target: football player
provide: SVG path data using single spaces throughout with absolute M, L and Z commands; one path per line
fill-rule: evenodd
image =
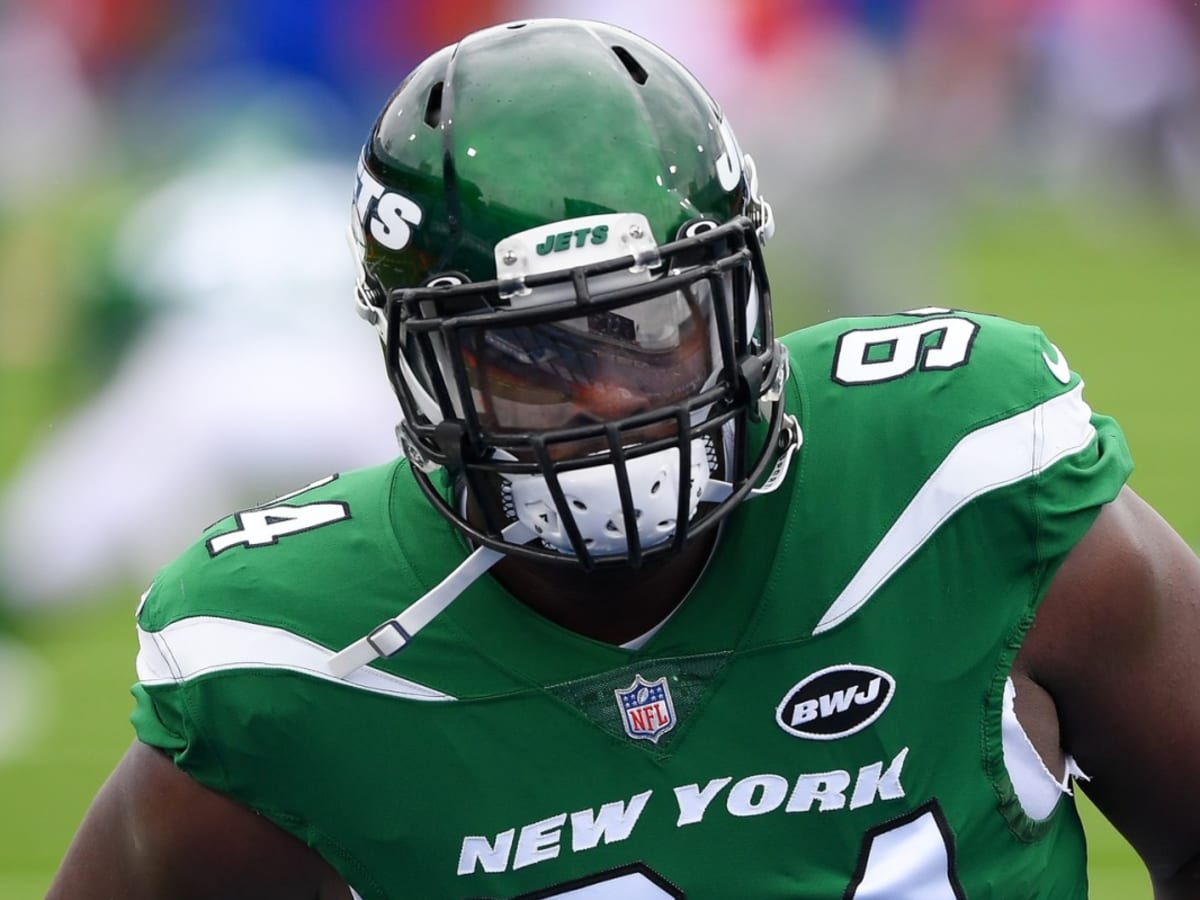
M 1131 459 L 1117 424 L 1088 408 L 1080 378 L 1040 330 L 989 316 L 936 308 L 828 322 L 776 339 L 761 247 L 774 231 L 772 213 L 721 109 L 674 59 L 631 33 L 594 22 L 522 21 L 472 34 L 418 66 L 388 102 L 363 148 L 352 211 L 359 313 L 376 328 L 401 409 L 403 460 L 334 476 L 219 522 L 156 578 L 139 608 L 135 743 L 93 803 L 49 893 L 52 898 L 574 898 L 1086 898 L 1085 841 L 1071 793 L 1079 781 L 1143 857 L 1160 898 L 1197 896 L 1200 789 L 1200 562 L 1162 519 L 1125 486 Z

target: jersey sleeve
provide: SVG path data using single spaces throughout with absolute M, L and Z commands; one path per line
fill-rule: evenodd
M 987 481 L 1011 478 L 1013 489 L 995 489 L 995 505 L 983 504 L 1026 536 L 1031 556 L 1025 564 L 1034 567 L 1038 599 L 1048 589 L 1055 571 L 1092 524 L 1103 505 L 1115 499 L 1134 467 L 1129 448 L 1118 422 L 1090 407 L 1084 377 L 1071 369 L 1064 354 L 1039 328 L 990 317 L 980 317 L 981 331 L 992 339 L 990 367 L 977 373 L 998 383 L 980 391 L 995 412 L 955 449 L 963 449 L 972 439 L 987 437 L 990 446 L 978 455 L 979 468 L 995 475 L 973 479 L 986 495 L 991 488 Z M 997 523 L 998 534 L 1005 526 Z
M 1037 567 L 1041 568 L 1040 588 L 1044 592 L 1065 556 L 1087 531 L 1103 505 L 1115 499 L 1134 468 L 1130 450 L 1120 426 L 1112 417 L 1097 412 L 1090 406 L 1084 378 L 1070 367 L 1066 355 L 1037 327 L 991 318 L 981 319 L 983 326 L 1002 333 L 994 378 L 1005 376 L 1006 386 L 998 390 L 1000 403 L 1008 410 L 1030 404 L 1006 421 L 1021 424 L 1019 431 L 1014 430 L 1013 464 L 1020 464 L 1020 456 L 1029 453 L 1027 490 L 1010 494 L 1011 502 L 1022 507 L 1011 512 L 1029 522 Z M 998 421 L 994 428 L 1002 436 L 1007 425 Z
M 1091 435 L 1086 446 L 1055 461 L 1034 482 L 1034 515 L 1036 519 L 1038 554 L 1050 576 L 1092 523 L 1103 505 L 1115 499 L 1130 475 L 1133 465 L 1130 451 L 1121 428 L 1113 418 L 1092 412 L 1080 399 L 1081 408 L 1072 414 L 1087 417 Z
M 138 740 L 163 751 L 188 772 L 205 781 L 205 770 L 211 770 L 217 764 L 204 748 L 203 729 L 198 726 L 187 696 L 188 682 L 178 674 L 171 650 L 149 623 L 157 622 L 172 602 L 166 595 L 172 593 L 160 581 L 150 588 L 139 610 L 137 630 L 139 645 L 136 661 L 137 681 L 130 689 L 135 702 L 130 720 Z
M 187 748 L 189 743 L 178 697 L 160 697 L 162 702 L 149 692 L 140 681 L 130 688 L 136 702 L 131 718 L 136 737 L 142 742 L 166 752 L 173 757 Z

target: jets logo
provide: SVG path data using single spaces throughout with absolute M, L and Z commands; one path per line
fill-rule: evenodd
M 355 196 L 355 209 L 363 232 L 368 233 L 381 245 L 390 250 L 401 250 L 410 243 L 414 226 L 420 225 L 423 219 L 423 212 L 415 201 L 395 191 L 390 191 L 367 172 L 361 160 L 357 172 L 358 181 Z
M 565 231 L 550 233 L 536 247 L 536 252 L 542 256 L 575 248 L 583 247 L 590 237 L 590 243 L 597 245 L 605 243 L 608 237 L 608 225 L 598 225 L 594 227 L 586 227 L 570 231 Z
M 895 689 L 895 681 L 888 673 L 871 667 L 845 664 L 823 669 L 810 675 L 792 687 L 777 708 L 776 719 L 782 730 L 797 737 L 818 740 L 830 740 L 847 736 L 863 729 L 881 715 L 891 700 Z

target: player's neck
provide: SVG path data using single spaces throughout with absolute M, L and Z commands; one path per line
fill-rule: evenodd
M 496 565 L 492 573 L 511 594 L 530 608 L 561 626 L 593 639 L 619 645 L 641 636 L 670 615 L 691 589 L 704 569 L 716 539 L 716 528 L 689 542 L 679 554 L 662 561 L 651 559 L 639 569 L 621 567 L 601 568 L 589 573 L 570 567 L 509 557 Z

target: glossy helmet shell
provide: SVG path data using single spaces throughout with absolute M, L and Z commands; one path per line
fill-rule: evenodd
M 387 103 L 362 152 L 351 229 L 360 264 L 359 311 L 379 328 L 390 378 L 403 406 L 402 441 L 429 499 L 460 528 L 483 543 L 523 555 L 592 565 L 598 561 L 639 562 L 644 552 L 664 552 L 714 524 L 744 497 L 763 465 L 780 416 L 750 449 L 746 424 L 760 417 L 760 403 L 787 365 L 771 331 L 769 291 L 759 245 L 773 229 L 769 206 L 758 197 L 754 174 L 719 108 L 690 73 L 657 46 L 612 25 L 568 20 L 535 20 L 488 28 L 434 54 L 409 75 Z M 628 441 L 627 421 L 596 426 L 591 435 L 606 437 L 608 450 L 562 464 L 543 451 L 562 434 L 496 432 L 477 416 L 453 340 L 465 327 L 496 328 L 507 322 L 580 316 L 580 307 L 618 309 L 664 292 L 656 283 L 673 276 L 680 283 L 708 281 L 721 308 L 721 373 L 705 402 L 658 411 L 659 416 L 680 423 L 672 440 L 686 480 L 696 441 L 703 433 L 732 448 L 724 472 L 736 487 L 731 497 L 694 517 L 683 501 L 690 486 L 679 484 L 681 526 L 655 549 L 632 537 L 623 552 L 590 553 L 566 507 L 561 509 L 571 550 L 536 545 L 514 549 L 499 537 L 507 516 L 485 501 L 483 525 L 472 523 L 430 483 L 427 472 L 444 465 L 477 500 L 495 493 L 496 478 L 545 477 L 555 504 L 565 503 L 557 478 L 564 469 L 627 465 L 625 460 L 661 450 L 664 443 Z M 512 235 L 581 218 L 635 212 L 650 226 L 653 250 L 644 258 L 625 257 L 514 282 L 497 271 L 497 246 Z M 655 275 L 645 288 L 610 300 L 588 288 L 596 276 L 642 267 Z M 512 296 L 553 283 L 573 285 L 570 298 L 543 310 L 513 312 Z M 631 525 L 641 513 L 616 474 L 624 524 Z

